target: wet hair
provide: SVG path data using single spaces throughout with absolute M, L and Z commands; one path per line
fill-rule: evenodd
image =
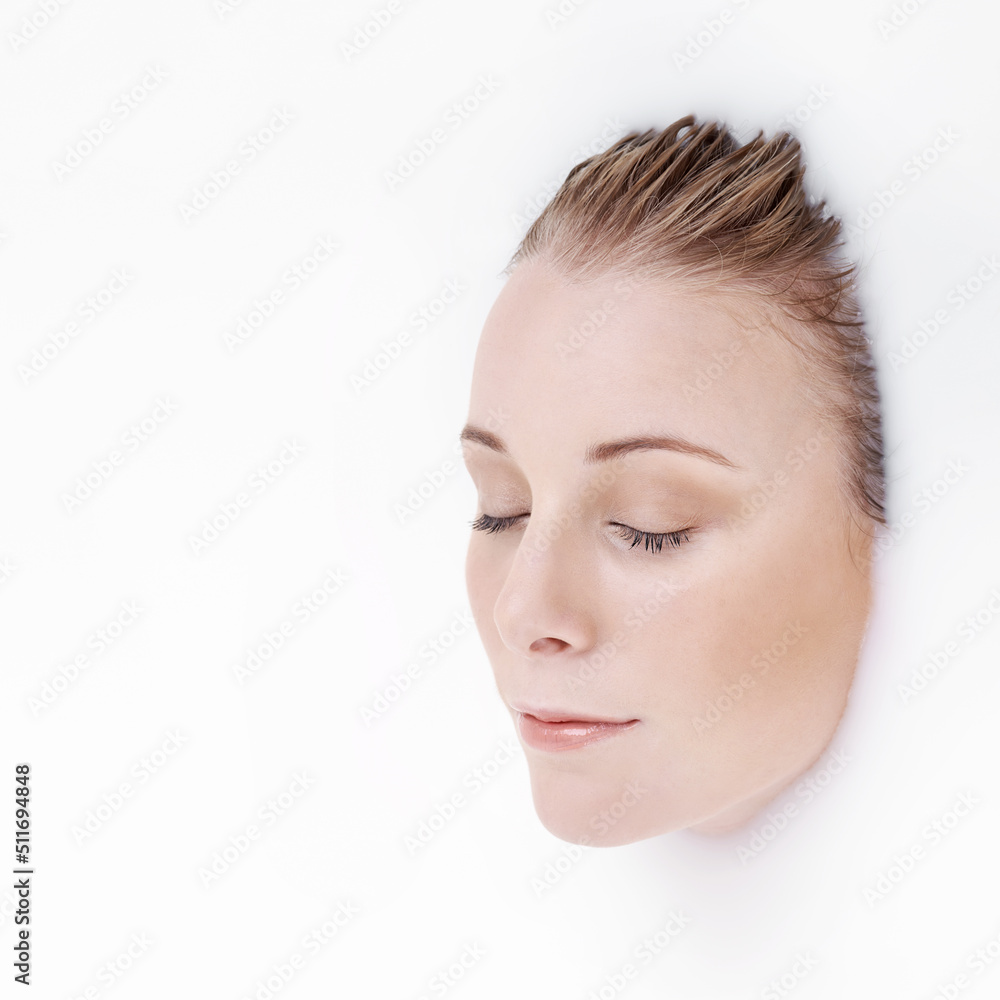
M 541 260 L 570 280 L 584 281 L 611 273 L 676 283 L 684 289 L 752 293 L 751 300 L 772 328 L 797 347 L 807 375 L 806 391 L 833 426 L 841 458 L 843 494 L 854 519 L 886 524 L 883 446 L 876 371 L 857 299 L 855 266 L 843 257 L 840 221 L 806 193 L 799 140 L 783 131 L 766 140 L 762 131 L 742 145 L 723 123 L 686 116 L 663 130 L 632 131 L 602 152 L 577 164 L 524 236 L 504 273 L 527 261 Z

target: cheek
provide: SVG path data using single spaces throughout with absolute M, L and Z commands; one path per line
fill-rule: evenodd
M 488 652 L 492 652 L 499 640 L 494 617 L 494 611 L 506 574 L 494 548 L 489 547 L 489 539 L 483 538 L 482 533 L 474 533 L 469 543 L 466 559 L 466 584 L 472 612 L 481 638 Z
M 841 704 L 849 686 L 867 611 L 864 581 L 833 538 L 818 546 L 804 533 L 773 542 L 728 547 L 694 573 L 684 591 L 673 597 L 662 613 L 634 636 L 635 659 L 644 665 L 647 707 L 677 739 L 703 741 L 710 728 L 713 739 L 747 737 L 755 728 L 761 739 L 770 725 L 793 724 L 810 714 L 824 718 Z

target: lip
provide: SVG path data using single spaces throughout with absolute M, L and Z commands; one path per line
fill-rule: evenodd
M 590 716 L 580 716 L 574 712 L 549 711 L 538 709 L 531 711 L 515 708 L 518 731 L 524 743 L 535 749 L 552 752 L 582 748 L 610 739 L 625 732 L 639 724 L 639 719 L 622 721 L 603 719 Z

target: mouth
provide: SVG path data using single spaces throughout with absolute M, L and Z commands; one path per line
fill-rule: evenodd
M 571 713 L 560 713 L 537 710 L 531 712 L 515 708 L 517 729 L 523 742 L 534 749 L 553 752 L 581 748 L 613 738 L 638 725 L 640 720 L 636 719 L 620 721 L 587 717 L 576 717 Z

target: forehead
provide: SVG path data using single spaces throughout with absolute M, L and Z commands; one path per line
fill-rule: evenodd
M 814 424 L 815 415 L 804 390 L 804 372 L 796 351 L 755 306 L 751 293 L 688 291 L 672 283 L 609 275 L 587 282 L 571 282 L 538 261 L 517 266 L 486 320 L 477 352 L 469 420 L 479 424 L 488 412 L 501 410 L 511 415 L 500 434 L 515 454 L 519 446 L 553 444 L 582 456 L 589 444 L 612 437 L 650 433 L 675 433 L 718 451 L 742 466 L 772 466 L 776 452 L 783 454 Z

